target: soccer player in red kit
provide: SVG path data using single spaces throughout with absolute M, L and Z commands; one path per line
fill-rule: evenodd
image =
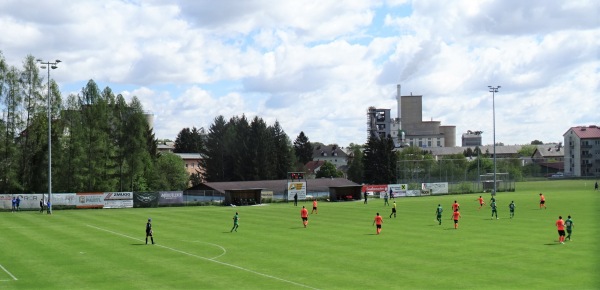
M 381 227 L 383 222 L 383 218 L 377 212 L 375 219 L 374 218 L 373 224 L 376 224 L 377 229 L 376 231 L 377 235 L 379 235 L 381 231 Z
M 452 217 L 454 221 L 454 228 L 457 229 L 458 227 L 458 222 L 460 217 L 461 217 L 459 212 L 457 208 L 452 214 Z
M 453 204 L 452 205 L 452 210 L 454 211 L 459 210 L 459 206 L 460 207 L 456 200 L 455 200 Z
M 477 210 L 480 210 L 481 209 L 484 204 L 485 206 L 484 198 L 483 200 L 482 196 L 478 196 L 480 197 L 477 199 L 479 201 L 480 205 L 479 209 Z
M 555 224 L 556 224 L 559 236 L 559 242 L 562 244 L 564 244 L 565 236 L 565 223 L 561 216 L 560 215 L 558 220 L 557 220 Z
M 541 193 L 539 194 L 540 198 L 540 210 L 543 206 L 546 210 L 545 199 L 545 198 L 543 194 Z
M 306 228 L 308 224 L 308 210 L 307 210 L 304 205 L 301 210 L 301 216 L 303 223 L 304 227 Z

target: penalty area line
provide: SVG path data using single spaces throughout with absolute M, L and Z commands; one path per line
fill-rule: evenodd
M 17 281 L 18 279 L 4 267 L 1 265 L 0 264 L 0 268 L 5 272 L 11 277 L 12 277 L 13 280 Z M 0 280 L 1 281 L 11 281 L 9 280 Z
M 216 263 L 221 265 L 230 267 L 251 273 L 268 278 L 306 288 L 318 290 L 319 289 L 306 285 L 288 280 L 270 275 L 262 273 L 235 265 L 219 261 L 212 258 L 208 258 L 190 253 L 181 250 L 158 244 L 153 245 L 175 252 L 189 256 Z M 123 234 L 91 225 L 86 225 L 89 227 L 131 239 L 138 241 L 143 242 L 144 240 L 133 237 Z

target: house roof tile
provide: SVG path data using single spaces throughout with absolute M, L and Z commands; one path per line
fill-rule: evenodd
M 347 157 L 347 155 L 345 151 L 338 146 L 334 145 L 330 146 L 318 146 L 314 147 L 313 154 L 313 158 L 328 157 L 334 156 L 343 157 Z
M 532 156 L 536 156 L 536 152 L 538 153 L 540 157 L 564 157 L 564 151 L 560 145 L 556 144 L 543 144 L 541 145 L 536 145 L 536 151 L 533 152 Z
M 592 125 L 588 126 L 583 126 L 571 127 L 563 136 L 567 134 L 568 132 L 572 131 L 581 139 L 595 139 L 600 138 L 600 127 L 595 125 Z
M 315 173 L 315 170 L 321 167 L 325 162 L 326 161 L 310 161 L 305 164 L 305 167 L 308 173 Z

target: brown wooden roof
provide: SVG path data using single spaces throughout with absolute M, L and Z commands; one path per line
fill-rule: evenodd
M 204 182 L 187 190 L 214 190 L 223 193 L 228 190 L 262 189 L 266 191 L 283 192 L 287 189 L 287 182 L 292 180 L 287 180 L 270 180 L 248 181 L 218 182 Z M 330 187 L 360 186 L 361 185 L 344 178 L 320 178 L 318 179 L 304 179 L 307 183 L 307 192 L 328 192 Z

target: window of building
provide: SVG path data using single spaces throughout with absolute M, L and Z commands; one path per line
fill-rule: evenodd
M 437 141 L 437 145 L 438 147 L 442 147 L 441 142 L 441 141 L 439 138 Z

